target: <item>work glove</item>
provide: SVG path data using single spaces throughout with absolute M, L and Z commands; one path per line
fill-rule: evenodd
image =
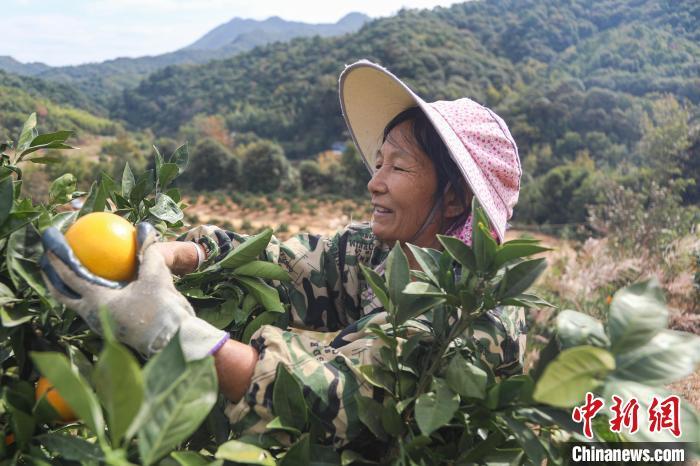
M 220 228 L 213 225 L 200 225 L 188 231 L 176 239 L 179 241 L 191 241 L 202 245 L 205 251 L 205 257 L 198 265 L 198 270 L 222 259 L 232 250 L 234 233 Z
M 51 293 L 57 300 L 78 313 L 95 332 L 100 333 L 101 328 L 98 311 L 102 306 L 106 307 L 114 324 L 116 338 L 148 357 L 160 351 L 179 330 L 181 347 L 187 360 L 199 359 L 216 351 L 228 340 L 229 334 L 196 317 L 192 307 L 185 297 L 176 290 L 169 270 L 162 255 L 152 245 L 158 241 L 158 235 L 154 227 L 147 223 L 139 223 L 137 227 L 138 261 L 137 278 L 130 282 L 118 282 L 105 279 L 93 274 L 82 265 L 58 229 L 52 227 L 47 229 L 42 237 L 45 252 L 40 262 L 42 275 Z

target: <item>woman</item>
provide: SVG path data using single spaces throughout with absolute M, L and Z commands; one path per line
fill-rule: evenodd
M 316 332 L 263 326 L 252 337 L 250 343 L 230 340 L 228 334 L 197 318 L 185 298 L 175 290 L 169 271 L 183 275 L 216 261 L 244 239 L 239 235 L 209 226 L 194 228 L 179 242 L 159 243 L 152 227 L 142 223 L 138 228 L 140 269 L 138 279 L 126 285 L 112 282 L 91 275 L 76 260 L 60 233 L 49 229 L 44 238 L 46 254 L 43 264 L 44 278 L 56 298 L 78 311 L 93 328 L 97 328 L 96 308 L 105 304 L 116 322 L 118 338 L 148 356 L 162 348 L 179 331 L 184 354 L 191 360 L 213 353 L 222 392 L 231 401 L 226 414 L 248 432 L 262 432 L 273 417 L 270 398 L 277 368 L 281 363 L 304 384 L 305 397 L 337 447 L 343 445 L 362 429 L 353 411 L 354 395 L 379 396 L 358 371 L 360 366 L 377 363 L 382 342 L 365 329 L 369 323 L 385 324 L 387 315 L 360 273 L 360 263 L 382 274 L 385 259 L 396 240 L 402 244 L 412 269 L 420 269 L 405 243 L 441 249 L 436 233 L 449 234 L 471 242 L 470 200 L 475 195 L 486 212 L 498 242 L 503 240 L 507 221 L 518 198 L 521 171 L 517 149 L 504 122 L 492 112 L 468 99 L 426 103 L 386 69 L 364 60 L 347 67 L 340 77 L 341 108 L 352 136 L 372 174 L 368 187 L 374 208 L 371 224 L 353 224 L 332 237 L 301 234 L 283 243 L 273 239 L 266 251 L 266 258 L 287 268 L 293 281 L 281 293 L 290 306 L 292 326 Z M 498 376 L 521 372 L 524 331 L 523 314 L 511 314 L 500 308 L 488 313 L 473 329 L 484 359 Z

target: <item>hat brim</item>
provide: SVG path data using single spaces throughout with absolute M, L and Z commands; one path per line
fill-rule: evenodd
M 423 110 L 445 144 L 453 160 L 458 167 L 464 179 L 484 210 L 502 243 L 505 235 L 504 222 L 499 220 L 497 211 L 491 212 L 488 207 L 503 202 L 491 188 L 485 176 L 457 135 L 441 114 L 434 109 L 394 75 L 384 68 L 366 60 L 361 60 L 346 67 L 340 76 L 339 85 L 340 104 L 345 121 L 351 136 L 369 172 L 373 173 L 373 160 L 382 144 L 383 132 L 387 124 L 398 114 L 409 107 L 418 106 Z

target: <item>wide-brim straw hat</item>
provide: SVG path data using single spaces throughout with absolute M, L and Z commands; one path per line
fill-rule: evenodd
M 513 209 L 518 200 L 522 172 L 517 147 L 504 121 L 491 110 L 467 98 L 449 101 L 426 102 L 399 79 L 383 67 L 367 60 L 361 60 L 346 67 L 339 78 L 339 90 L 342 112 L 351 135 L 369 171 L 373 172 L 373 161 L 382 144 L 383 132 L 387 124 L 398 114 L 409 107 L 418 106 L 423 110 L 443 141 L 469 187 L 483 208 L 499 238 L 503 243 L 508 219 L 512 217 Z

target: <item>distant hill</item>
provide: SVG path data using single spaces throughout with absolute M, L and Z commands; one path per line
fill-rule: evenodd
M 226 47 L 231 50 L 231 44 L 241 44 L 245 43 L 247 47 L 269 43 L 275 41 L 282 41 L 291 39 L 295 37 L 304 37 L 316 35 L 324 37 L 335 36 L 356 31 L 371 19 L 369 16 L 359 13 L 349 13 L 335 23 L 319 24 L 312 24 L 300 22 L 286 21 L 278 16 L 274 16 L 262 21 L 249 19 L 235 18 L 228 22 L 217 27 L 192 44 L 181 50 L 214 50 Z
M 36 62 L 30 63 L 23 63 L 16 60 L 10 56 L 0 56 L 0 70 L 6 71 L 12 73 L 33 76 L 41 73 L 51 68 L 50 66 L 43 63 Z
M 0 70 L 20 75 L 37 77 L 51 81 L 73 85 L 83 93 L 89 96 L 97 106 L 106 107 L 110 97 L 126 88 L 133 87 L 142 79 L 158 69 L 173 65 L 203 64 L 215 59 L 227 58 L 255 47 L 278 41 L 287 41 L 293 38 L 317 35 L 325 37 L 344 34 L 356 31 L 372 18 L 359 13 L 350 13 L 334 24 L 310 24 L 298 22 L 286 21 L 278 17 L 272 17 L 262 21 L 236 18 L 216 28 L 191 45 L 179 50 L 161 55 L 132 58 L 118 58 L 102 62 L 71 66 L 53 67 L 40 63 L 22 63 L 8 56 L 0 56 Z
M 110 135 L 115 133 L 121 125 L 107 118 L 99 112 L 86 96 L 82 94 L 73 87 L 58 83 L 54 83 L 31 77 L 21 77 L 0 71 L 0 140 L 7 138 L 17 137 L 19 129 L 30 113 L 36 112 L 41 120 L 43 131 L 70 130 L 76 131 L 79 136 L 86 135 Z
M 251 131 L 281 143 L 290 158 L 303 158 L 324 149 L 345 136 L 337 98 L 337 77 L 343 65 L 364 57 L 378 61 L 408 81 L 421 94 L 430 99 L 470 97 L 495 108 L 509 118 L 524 154 L 545 144 L 560 149 L 555 155 L 561 160 L 571 159 L 589 143 L 591 153 L 618 153 L 631 150 L 640 137 L 641 115 L 650 98 L 667 92 L 694 105 L 700 104 L 700 46 L 697 41 L 700 24 L 700 8 L 698 2 L 680 1 L 671 5 L 663 0 L 637 0 L 632 10 L 627 0 L 603 0 L 594 4 L 581 0 L 563 3 L 557 0 L 492 0 L 467 2 L 430 10 L 402 10 L 396 16 L 375 20 L 353 34 L 331 38 L 298 38 L 286 43 L 277 43 L 204 66 L 167 68 L 154 73 L 114 104 L 111 114 L 128 122 L 135 128 L 150 128 L 158 134 L 173 134 L 199 114 L 224 116 L 231 131 Z M 566 144 L 567 133 L 583 133 L 582 143 Z M 584 142 L 586 136 L 602 143 Z

